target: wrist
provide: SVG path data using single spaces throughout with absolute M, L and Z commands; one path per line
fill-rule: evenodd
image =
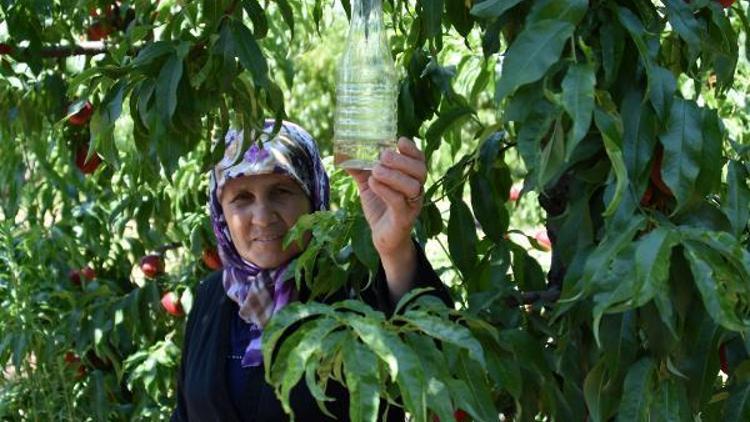
M 383 249 L 376 248 L 381 259 L 381 261 L 386 261 L 397 262 L 405 260 L 414 250 L 414 246 L 411 237 L 407 237 L 397 245 L 393 245 L 386 249 L 382 248 Z
M 417 266 L 417 253 L 411 238 L 407 238 L 407 242 L 395 249 L 390 253 L 381 255 L 380 258 L 385 274 L 392 301 L 395 303 L 406 293 L 411 289 Z

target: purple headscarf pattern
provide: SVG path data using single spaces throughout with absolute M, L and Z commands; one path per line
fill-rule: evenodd
M 262 363 L 261 338 L 263 327 L 268 318 L 288 304 L 294 297 L 294 284 L 286 281 L 293 277 L 293 272 L 287 270 L 291 261 L 283 264 L 277 268 L 264 270 L 241 257 L 233 243 L 219 199 L 226 180 L 247 175 L 270 174 L 287 174 L 298 183 L 311 201 L 313 211 L 328 210 L 330 192 L 329 181 L 316 144 L 311 135 L 298 125 L 284 121 L 279 132 L 273 139 L 269 139 L 275 120 L 266 120 L 258 142 L 253 142 L 254 135 L 245 140 L 242 132 L 230 128 L 225 138 L 226 145 L 224 158 L 217 164 L 211 173 L 209 187 L 209 206 L 213 230 L 217 239 L 218 251 L 223 264 L 223 286 L 227 295 L 240 306 L 239 316 L 251 326 L 251 340 L 242 359 L 242 367 L 258 366 Z

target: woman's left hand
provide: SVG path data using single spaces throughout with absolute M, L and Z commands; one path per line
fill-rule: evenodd
M 410 138 L 401 137 L 397 143 L 398 152 L 391 150 L 384 151 L 378 164 L 371 171 L 361 170 L 347 170 L 357 183 L 364 215 L 372 230 L 372 239 L 381 259 L 396 257 L 405 252 L 409 255 L 413 248 L 411 240 L 411 231 L 423 204 L 424 185 L 427 173 L 424 155 Z

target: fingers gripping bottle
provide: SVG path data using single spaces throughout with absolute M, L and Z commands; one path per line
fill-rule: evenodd
M 341 168 L 372 169 L 378 161 L 382 149 L 395 148 L 396 142 L 397 114 L 397 87 L 398 81 L 394 64 L 387 42 L 383 20 L 382 0 L 353 0 L 350 27 L 346 46 L 339 64 L 336 85 L 336 101 L 334 131 L 334 163 Z

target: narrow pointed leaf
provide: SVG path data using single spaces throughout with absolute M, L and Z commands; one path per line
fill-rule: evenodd
M 594 89 L 596 82 L 595 74 L 592 67 L 586 64 L 577 64 L 570 67 L 562 83 L 562 95 L 563 107 L 573 122 L 573 126 L 570 130 L 566 144 L 566 148 L 565 160 L 569 161 L 576 146 L 589 130 L 594 106 Z
M 545 19 L 525 26 L 524 30 L 519 35 L 507 51 L 503 64 L 501 76 L 497 83 L 495 99 L 498 102 L 514 92 L 521 86 L 541 79 L 550 67 L 558 61 L 563 48 L 576 27 L 572 23 L 550 19 Z
M 665 133 L 659 137 L 664 148 L 664 153 L 661 172 L 664 181 L 675 196 L 679 207 L 683 206 L 692 198 L 696 179 L 699 173 L 703 141 L 701 125 L 702 120 L 700 110 L 694 102 L 684 100 L 680 98 L 674 98 Z
M 650 358 L 642 358 L 630 367 L 626 376 L 623 387 L 623 394 L 619 408 L 617 418 L 618 421 L 647 421 L 649 416 L 649 409 L 650 403 L 653 393 L 653 383 L 652 378 L 655 368 L 655 362 Z

